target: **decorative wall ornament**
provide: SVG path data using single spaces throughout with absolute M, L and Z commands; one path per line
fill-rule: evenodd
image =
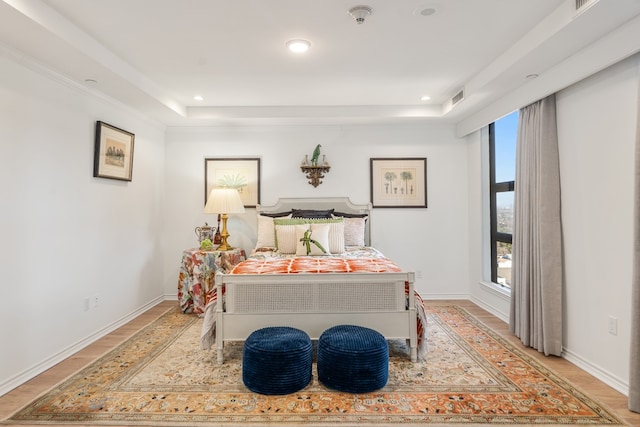
M 321 184 L 325 174 L 329 172 L 330 168 L 325 155 L 322 155 L 322 162 L 319 161 L 321 144 L 318 144 L 313 151 L 310 164 L 307 154 L 305 157 L 301 165 L 301 169 L 309 181 L 308 182 L 315 187 Z
M 325 176 L 325 174 L 329 172 L 331 166 L 301 166 L 301 170 L 305 173 L 306 177 L 309 181 L 308 182 L 315 187 L 319 186 L 323 182 L 322 180 Z

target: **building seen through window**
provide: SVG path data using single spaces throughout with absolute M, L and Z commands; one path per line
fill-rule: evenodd
M 489 125 L 490 171 L 490 189 L 491 229 L 491 280 L 507 289 L 511 289 L 512 247 L 512 240 L 514 212 L 516 142 L 517 138 L 518 110 Z

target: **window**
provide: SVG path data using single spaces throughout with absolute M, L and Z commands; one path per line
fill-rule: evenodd
M 514 201 L 515 169 L 518 111 L 517 111 L 489 125 L 490 198 L 490 213 L 491 281 L 507 289 L 511 289 L 512 236 L 514 213 Z

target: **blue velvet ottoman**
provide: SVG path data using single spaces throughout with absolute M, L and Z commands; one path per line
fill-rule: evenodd
M 317 366 L 319 381 L 328 387 L 340 391 L 355 393 L 362 393 L 374 391 L 385 386 L 388 379 L 389 355 L 388 344 L 383 335 L 372 329 L 351 325 L 339 325 L 328 329 L 321 334 L 318 343 Z
M 312 373 L 312 343 L 310 337 L 303 331 L 289 327 L 268 327 L 253 331 L 245 342 L 243 350 L 242 377 L 245 386 L 250 390 L 257 393 L 268 395 L 283 395 L 293 393 L 302 389 L 307 386 L 311 379 Z

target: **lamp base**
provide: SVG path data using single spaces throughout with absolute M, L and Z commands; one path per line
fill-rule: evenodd
M 221 238 L 221 242 L 217 249 L 217 250 L 224 251 L 235 249 L 232 246 L 227 243 L 227 240 L 230 235 L 228 232 L 227 227 L 227 221 L 228 217 L 227 214 L 222 214 L 222 230 L 220 234 Z
M 223 242 L 215 249 L 221 251 L 226 251 L 235 249 L 235 248 L 227 244 L 225 243 L 227 242 Z

